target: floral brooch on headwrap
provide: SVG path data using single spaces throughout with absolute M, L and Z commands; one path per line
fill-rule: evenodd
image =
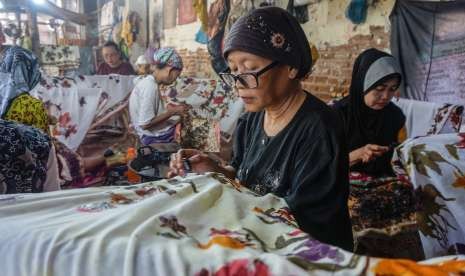
M 267 43 L 271 46 L 275 48 L 284 50 L 286 52 L 290 52 L 292 49 L 291 44 L 287 40 L 284 34 L 275 31 L 271 28 L 268 25 L 264 20 L 262 16 L 250 16 L 247 20 L 247 27 L 252 30 L 261 33 L 264 37 L 263 42 Z

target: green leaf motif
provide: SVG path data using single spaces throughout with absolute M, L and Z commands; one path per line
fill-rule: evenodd
M 434 151 L 425 151 L 425 152 L 429 159 L 435 162 L 447 162 L 440 154 Z
M 421 174 L 429 177 L 427 168 L 428 168 L 436 172 L 437 174 L 442 175 L 442 171 L 438 163 L 448 163 L 438 152 L 434 151 L 429 151 L 425 150 L 426 146 L 425 144 L 414 145 L 410 150 L 409 157 L 407 163 L 408 165 L 413 163 L 417 171 Z
M 446 148 L 448 152 L 451 156 L 457 160 L 459 160 L 459 156 L 458 154 L 457 147 L 454 145 L 452 145 L 448 144 L 450 145 L 445 145 Z
M 422 156 L 422 161 L 425 166 L 431 169 L 437 173 L 437 174 L 442 175 L 442 172 L 437 162 L 441 162 L 439 161 L 436 162 L 433 158 L 428 158 L 431 156 Z
M 279 236 L 275 242 L 275 250 L 284 248 L 292 244 L 303 240 L 308 239 L 308 237 L 306 236 L 291 238 L 287 240 L 282 236 L 283 235 Z

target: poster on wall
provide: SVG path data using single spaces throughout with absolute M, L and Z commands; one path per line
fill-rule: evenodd
M 442 103 L 465 103 L 465 1 L 447 2 L 418 2 L 403 0 L 398 0 L 390 16 L 391 22 L 391 49 L 394 56 L 398 59 L 404 75 L 404 81 L 401 87 L 401 92 L 404 97 L 418 100 Z

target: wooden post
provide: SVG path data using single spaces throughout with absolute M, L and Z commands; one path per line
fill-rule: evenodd
M 150 40 L 150 9 L 149 0 L 145 0 L 146 16 L 146 24 L 145 29 L 146 27 L 146 43 L 145 47 L 148 48 Z
M 22 33 L 21 17 L 21 13 L 19 9 L 18 10 L 17 9 L 15 13 L 18 29 L 19 35 L 22 36 L 23 31 Z
M 31 35 L 32 45 L 32 52 L 38 56 L 40 56 L 40 40 L 38 27 L 37 20 L 37 13 L 34 6 L 29 4 L 28 3 L 27 8 L 28 20 L 30 24 L 29 25 L 29 31 Z

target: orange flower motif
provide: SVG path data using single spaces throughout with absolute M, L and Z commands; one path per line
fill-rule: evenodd
M 413 261 L 408 260 L 394 259 L 382 259 L 373 269 L 375 275 L 413 275 L 435 275 L 442 276 L 455 275 L 459 275 L 465 272 L 465 261 L 459 261 L 453 260 L 444 262 L 434 265 L 425 265 L 419 264 Z
M 457 174 L 459 173 L 454 173 L 456 177 L 456 179 L 453 184 L 453 187 L 458 188 L 464 188 L 465 190 L 465 176 L 463 175 Z

